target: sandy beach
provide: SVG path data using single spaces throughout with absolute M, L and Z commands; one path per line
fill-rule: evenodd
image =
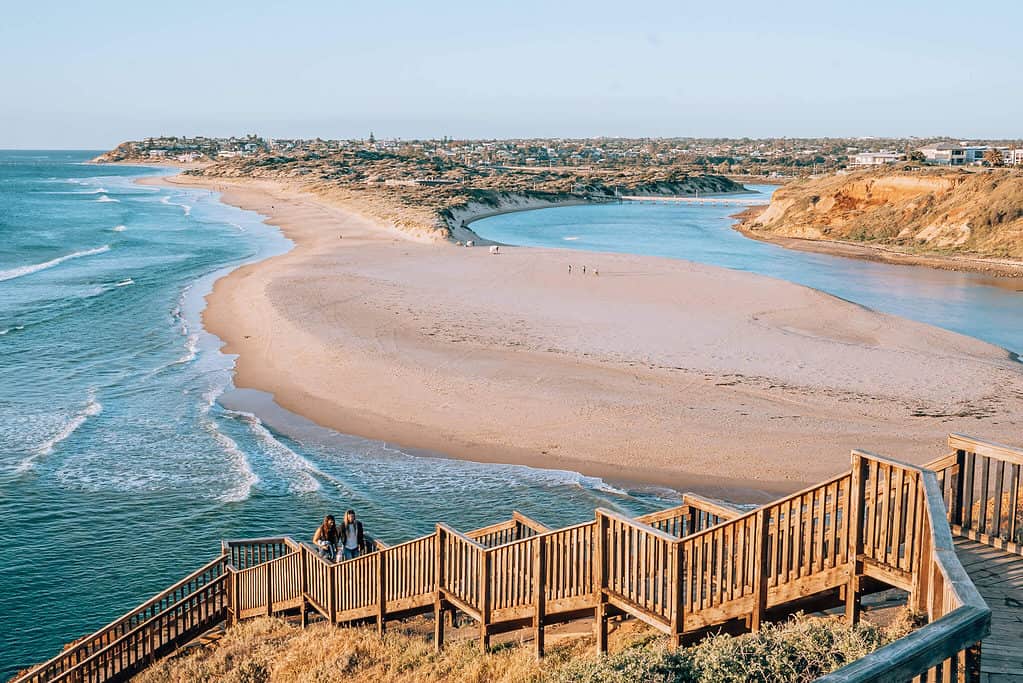
M 296 243 L 293 251 L 237 270 L 216 283 L 204 316 L 206 327 L 226 342 L 225 352 L 238 354 L 236 385 L 271 392 L 280 406 L 340 431 L 463 458 L 572 470 L 608 479 L 661 484 L 685 490 L 791 490 L 846 468 L 850 449 L 858 447 L 922 463 L 941 454 L 946 433 L 960 431 L 1008 441 L 1018 440 L 1023 404 L 1023 372 L 1003 349 L 964 336 L 884 314 L 794 284 L 750 274 L 664 258 L 504 247 L 499 254 L 416 238 L 326 199 L 270 181 L 224 181 L 181 176 L 160 181 L 221 189 L 225 202 L 262 213 Z

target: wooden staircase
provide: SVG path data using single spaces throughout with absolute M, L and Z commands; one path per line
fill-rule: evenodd
M 686 493 L 680 506 L 634 519 L 600 508 L 591 521 L 553 530 L 516 512 L 508 521 L 464 533 L 440 523 L 430 534 L 392 546 L 381 543 L 356 559 L 330 564 L 312 546 L 286 537 L 224 541 L 221 556 L 114 623 L 79 642 L 50 661 L 16 679 L 16 683 L 51 681 L 93 682 L 124 680 L 216 624 L 266 615 L 315 612 L 333 624 L 373 623 L 382 632 L 389 621 L 432 612 L 436 647 L 443 647 L 447 617 L 457 611 L 476 622 L 484 649 L 496 633 L 531 628 L 537 656 L 543 656 L 545 627 L 582 618 L 594 619 L 598 651 L 606 651 L 608 618 L 619 614 L 636 618 L 669 635 L 676 646 L 712 628 L 740 625 L 755 630 L 765 621 L 803 609 L 844 605 L 847 618 L 858 620 L 862 595 L 892 586 L 909 592 L 910 605 L 927 616 L 927 626 L 823 679 L 835 681 L 980 680 L 980 642 L 990 630 L 991 613 L 956 556 L 952 529 L 1006 550 L 1016 550 L 1017 501 L 1023 452 L 953 434 L 951 455 L 923 468 L 862 451 L 853 451 L 848 472 L 751 511 Z

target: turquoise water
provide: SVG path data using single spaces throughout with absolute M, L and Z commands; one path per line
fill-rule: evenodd
M 500 215 L 472 223 L 472 229 L 484 238 L 517 245 L 654 255 L 683 259 L 776 277 L 812 287 L 877 310 L 907 317 L 991 342 L 1014 352 L 1023 352 L 1023 281 L 998 281 L 982 275 L 886 264 L 790 250 L 747 238 L 730 228 L 736 221 L 728 216 L 742 209 L 726 206 L 639 202 L 608 205 L 588 205 Z M 753 186 L 749 188 L 770 196 L 774 186 Z
M 0 560 L 0 679 L 57 653 L 61 645 L 106 623 L 217 554 L 220 538 L 285 534 L 308 537 L 324 513 L 358 508 L 370 534 L 392 542 L 429 532 L 440 519 L 465 530 L 504 519 L 516 508 L 546 523 L 561 524 L 592 518 L 593 507 L 603 506 L 634 513 L 667 506 L 671 492 L 623 491 L 576 473 L 471 463 L 407 453 L 386 444 L 337 434 L 273 412 L 275 424 L 292 425 L 287 437 L 244 409 L 246 396 L 231 387 L 232 358 L 218 352 L 219 342 L 198 325 L 203 298 L 216 278 L 236 265 L 287 249 L 290 244 L 253 214 L 223 205 L 208 191 L 148 188 L 132 182 L 152 169 L 84 165 L 94 152 L 0 152 L 0 535 L 4 545 Z

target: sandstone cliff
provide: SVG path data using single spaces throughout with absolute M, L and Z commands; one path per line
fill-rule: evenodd
M 903 169 L 865 171 L 798 181 L 777 190 L 770 205 L 764 210 L 747 212 L 738 228 L 754 237 L 771 238 L 775 237 L 843 241 L 890 248 L 914 254 L 977 256 L 987 258 L 1023 260 L 1023 173 L 1006 169 L 976 170 Z

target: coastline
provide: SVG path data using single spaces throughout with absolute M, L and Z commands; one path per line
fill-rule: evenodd
M 191 178 L 159 181 L 225 190 L 224 202 L 262 213 L 297 245 L 291 252 L 240 268 L 215 284 L 204 319 L 207 329 L 225 341 L 225 353 L 237 353 L 236 386 L 266 390 L 284 408 L 335 430 L 474 461 L 512 463 L 678 489 L 783 491 L 846 465 L 849 447 L 866 447 L 923 461 L 941 451 L 940 442 L 957 417 L 909 418 L 914 404 L 947 401 L 971 404 L 986 397 L 950 376 L 947 391 L 920 398 L 913 389 L 920 379 L 911 372 L 872 397 L 843 377 L 851 367 L 819 386 L 797 386 L 804 362 L 786 359 L 784 377 L 769 377 L 770 365 L 713 356 L 729 346 L 724 339 L 689 340 L 710 346 L 677 355 L 654 330 L 644 345 L 620 331 L 690 321 L 664 320 L 665 309 L 678 309 L 678 300 L 659 301 L 655 316 L 643 321 L 599 314 L 641 294 L 672 284 L 704 284 L 702 293 L 720 301 L 754 284 L 807 309 L 801 316 L 773 309 L 730 322 L 743 328 L 741 336 L 769 331 L 756 345 L 809 345 L 810 365 L 824 365 L 854 349 L 860 369 L 877 361 L 897 366 L 900 354 L 928 363 L 935 351 L 983 373 L 997 385 L 1015 385 L 1019 376 L 1004 366 L 1004 351 L 971 339 L 867 311 L 789 283 L 668 259 L 599 254 L 580 255 L 602 271 L 600 280 L 564 279 L 566 253 L 516 247 L 498 260 L 479 249 L 456 249 L 446 243 L 425 244 L 344 208 L 274 183 Z M 552 288 L 568 301 L 534 320 L 513 305 Z M 957 422 L 999 435 L 1007 430 L 978 424 L 970 415 Z M 547 318 L 552 313 L 571 318 L 568 329 Z M 592 313 L 599 328 L 580 334 Z M 518 286 L 532 277 L 543 281 L 538 286 Z M 451 297 L 451 287 L 476 294 Z M 926 350 L 909 338 L 924 335 Z M 739 355 L 751 352 L 748 344 L 740 344 Z M 511 289 L 498 295 L 485 287 Z M 864 318 L 843 326 L 847 316 Z
M 776 236 L 753 230 L 742 220 L 743 213 L 730 216 L 738 221 L 731 227 L 745 237 L 789 249 L 898 265 L 927 267 L 941 270 L 978 273 L 995 278 L 1013 280 L 1023 277 L 1023 262 L 969 256 L 913 254 L 882 246 L 854 243 L 838 240 L 822 240 Z

